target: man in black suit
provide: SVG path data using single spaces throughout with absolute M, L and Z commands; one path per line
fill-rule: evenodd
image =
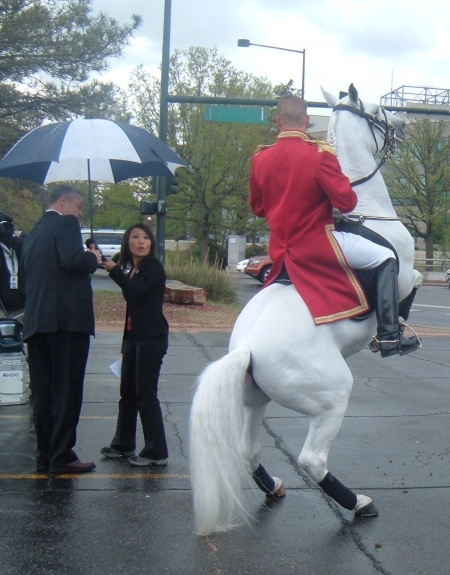
M 26 237 L 24 243 L 21 263 L 25 281 L 26 299 L 24 325 L 24 339 L 27 343 L 37 445 L 36 470 L 54 473 L 85 473 L 95 468 L 95 462 L 81 462 L 73 450 L 76 442 L 76 431 L 82 404 L 84 378 L 90 343 L 90 336 L 95 334 L 93 299 L 90 274 L 95 272 L 101 261 L 101 254 L 98 250 L 84 251 L 79 222 L 83 214 L 83 197 L 76 189 L 67 185 L 59 185 L 50 196 L 50 207 Z

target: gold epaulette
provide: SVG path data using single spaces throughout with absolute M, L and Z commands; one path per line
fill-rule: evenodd
M 325 151 L 330 153 L 335 156 L 337 156 L 337 152 L 335 148 L 332 145 L 325 141 L 317 140 L 310 140 L 311 143 L 316 145 L 318 148 L 319 153 L 320 153 Z
M 328 142 L 319 140 L 312 139 L 309 135 L 302 131 L 298 130 L 287 130 L 279 133 L 277 137 L 278 139 L 289 138 L 299 138 L 305 141 L 309 144 L 317 146 L 319 153 L 325 151 L 337 156 L 337 152 Z
M 273 146 L 275 144 L 270 144 L 266 145 L 262 144 L 260 145 L 258 145 L 254 153 L 255 155 L 259 153 L 260 152 L 265 149 Z

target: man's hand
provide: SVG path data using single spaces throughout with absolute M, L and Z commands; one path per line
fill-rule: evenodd
M 114 261 L 110 260 L 103 263 L 103 265 L 104 269 L 109 272 L 117 265 Z
M 85 251 L 90 251 L 90 252 L 95 254 L 96 256 L 98 265 L 101 265 L 102 263 L 102 259 L 103 255 L 99 250 L 95 249 L 90 249 Z

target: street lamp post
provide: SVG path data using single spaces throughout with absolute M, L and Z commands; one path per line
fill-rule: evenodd
M 302 90 L 301 90 L 303 99 L 305 96 L 305 49 L 301 50 L 297 50 L 279 47 L 259 44 L 253 43 L 246 39 L 238 39 L 237 44 L 240 47 L 246 47 L 255 46 L 268 48 L 286 51 L 297 53 L 302 53 Z

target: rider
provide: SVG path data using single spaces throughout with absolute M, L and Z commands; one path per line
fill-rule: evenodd
M 256 216 L 266 218 L 271 229 L 269 249 L 273 264 L 266 286 L 287 275 L 309 307 L 316 324 L 327 323 L 360 315 L 369 309 L 366 297 L 352 269 L 374 270 L 376 291 L 377 339 L 382 357 L 412 352 L 421 344 L 416 337 L 406 338 L 399 329 L 397 263 L 393 251 L 355 234 L 335 231 L 333 221 L 333 207 L 347 214 L 357 205 L 357 196 L 341 169 L 334 149 L 326 142 L 311 140 L 306 132 L 309 121 L 306 102 L 301 98 L 291 95 L 279 99 L 277 106 L 277 125 L 279 132 L 276 144 L 268 146 L 260 146 L 253 157 L 250 179 L 250 205 Z

